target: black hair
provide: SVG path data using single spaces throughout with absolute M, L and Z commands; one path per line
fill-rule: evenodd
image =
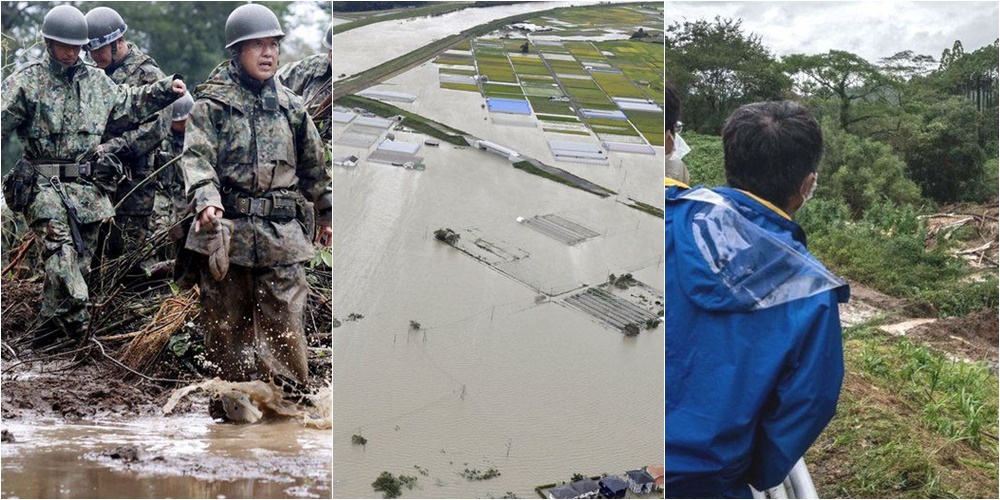
M 803 181 L 809 174 L 817 171 L 823 148 L 822 132 L 817 121 L 805 107 L 792 101 L 757 102 L 740 107 L 727 118 L 722 133 L 726 179 L 729 186 L 748 191 L 782 208 L 786 208 L 793 195 L 798 191 Z
M 665 126 L 667 131 L 674 131 L 677 122 L 679 121 L 681 109 L 681 103 L 675 87 L 667 80 L 665 87 Z

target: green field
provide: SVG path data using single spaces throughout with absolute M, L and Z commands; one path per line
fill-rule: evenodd
M 514 85 L 502 85 L 490 83 L 486 83 L 482 85 L 483 91 L 487 97 L 518 98 L 524 98 L 523 92 L 520 86 Z
M 440 88 L 454 90 L 466 91 L 470 92 L 474 92 L 478 93 L 479 89 L 477 85 L 471 84 L 466 84 L 448 83 L 444 82 L 440 84 Z
M 610 97 L 620 97 L 639 98 L 646 99 L 645 93 L 634 85 L 632 81 L 624 75 L 620 74 L 615 74 L 592 72 L 591 76 Z
M 633 124 L 652 146 L 662 146 L 665 144 L 664 139 L 664 115 L 659 113 L 636 111 L 626 111 L 625 114 Z
M 569 102 L 552 101 L 544 97 L 537 97 L 528 95 L 528 99 L 535 113 L 566 116 L 576 116 L 576 114 L 570 106 Z

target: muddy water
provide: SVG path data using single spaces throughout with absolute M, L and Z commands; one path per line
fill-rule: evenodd
M 558 7 L 587 4 L 596 2 L 583 1 L 579 2 L 528 2 L 520 4 L 483 8 L 469 8 L 435 17 L 422 17 L 377 23 L 358 28 L 336 35 L 332 41 L 338 52 L 332 63 L 335 79 L 342 74 L 349 76 L 379 65 L 442 38 L 458 33 L 463 30 L 498 19 L 522 13 L 540 11 Z
M 15 435 L 16 442 L 2 444 L 2 493 L 3 497 L 66 498 L 328 498 L 330 494 L 330 461 L 329 432 L 303 428 L 298 422 L 283 422 L 241 426 L 214 424 L 208 416 L 185 415 L 177 417 L 144 418 L 130 421 L 99 421 L 72 423 L 51 420 L 5 421 L 3 426 Z M 138 460 L 130 463 L 101 456 L 102 451 L 131 445 L 138 450 Z
M 371 483 L 382 471 L 417 476 L 416 490 L 404 490 L 404 497 L 498 497 L 510 491 L 523 498 L 534 496 L 534 486 L 568 479 L 575 473 L 611 473 L 662 462 L 663 326 L 630 339 L 607 329 L 580 312 L 546 299 L 539 302 L 539 290 L 556 294 L 603 281 L 609 272 L 627 272 L 662 291 L 662 220 L 605 199 L 515 170 L 505 160 L 480 151 L 442 146 L 421 148 L 428 169 L 419 171 L 363 162 L 351 169 L 334 168 L 336 256 L 334 267 L 334 312 L 341 320 L 353 312 L 365 317 L 334 330 L 334 497 L 374 497 Z M 432 239 L 433 230 L 447 226 L 470 238 L 470 231 L 498 246 L 527 257 L 498 271 Z M 556 212 L 602 235 L 571 247 L 517 223 L 515 218 Z M 466 469 L 488 470 L 494 466 L 502 475 L 486 481 L 469 481 L 460 475 Z M 351 444 L 355 433 L 367 438 L 367 446 Z M 396 139 L 414 142 L 420 137 L 399 132 Z M 662 171 L 647 175 L 650 183 L 660 184 Z M 358 151 L 335 145 L 334 156 Z M 409 330 L 410 320 L 420 322 L 423 331 Z
M 665 159 L 664 147 L 655 147 L 654 155 L 610 152 L 608 164 L 604 165 L 568 162 L 554 159 L 548 141 L 580 142 L 600 146 L 599 140 L 594 136 L 587 137 L 543 132 L 534 116 L 527 120 L 527 127 L 498 124 L 493 121 L 500 116 L 484 109 L 485 99 L 478 93 L 439 88 L 438 65 L 428 62 L 373 88 L 373 89 L 409 93 L 418 97 L 413 103 L 392 102 L 396 106 L 463 131 L 514 149 L 522 154 L 561 168 L 619 193 L 619 198 L 625 201 L 630 198 L 655 206 L 662 206 L 662 179 Z

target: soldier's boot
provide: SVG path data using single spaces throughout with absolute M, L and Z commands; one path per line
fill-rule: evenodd
M 279 388 L 282 392 L 284 400 L 288 401 L 300 406 L 314 406 L 313 402 L 311 398 L 312 392 L 308 385 L 296 381 L 288 377 L 278 374 L 272 375 L 272 383 Z

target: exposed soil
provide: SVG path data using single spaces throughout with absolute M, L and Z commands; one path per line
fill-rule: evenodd
M 906 333 L 912 339 L 925 342 L 937 350 L 944 351 L 963 359 L 988 362 L 996 369 L 998 361 L 998 344 L 1000 344 L 1000 329 L 997 311 L 981 310 L 963 317 L 942 319 L 913 328 Z
M 99 418 L 129 418 L 158 415 L 173 389 L 204 379 L 208 372 L 194 373 L 196 363 L 162 351 L 157 362 L 144 374 L 150 378 L 173 379 L 183 382 L 154 381 L 131 374 L 119 367 L 95 348 L 73 353 L 74 347 L 65 347 L 49 352 L 33 352 L 28 346 L 14 342 L 34 328 L 40 306 L 41 284 L 15 280 L 4 280 L 0 290 L 3 305 L 2 324 L 2 399 L 0 409 L 3 419 L 20 419 L 44 416 L 73 420 Z M 307 314 L 307 337 L 310 347 L 328 347 L 332 344 L 329 329 L 330 313 L 320 300 L 311 297 Z M 328 386 L 331 369 L 330 356 L 311 353 L 309 361 L 311 387 Z M 207 395 L 198 394 L 184 400 L 176 409 L 175 413 L 207 412 Z M 128 341 L 104 344 L 106 355 L 119 359 Z

